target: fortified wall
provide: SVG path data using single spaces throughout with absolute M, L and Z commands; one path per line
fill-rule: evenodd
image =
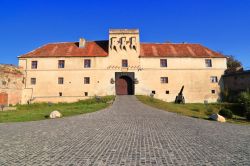
M 22 89 L 23 89 L 24 83 L 23 71 L 19 68 L 15 66 L 9 65 L 0 65 L 0 105 L 15 105 L 19 103 L 21 103 Z

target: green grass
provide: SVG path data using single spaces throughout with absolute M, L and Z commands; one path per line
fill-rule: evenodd
M 88 113 L 100 110 L 105 108 L 109 106 L 107 102 L 113 100 L 115 96 L 107 96 L 101 98 L 101 101 L 97 102 L 94 98 L 80 101 L 73 103 L 65 103 L 51 104 L 51 106 L 48 105 L 48 103 L 37 103 L 26 105 L 17 105 L 17 110 L 13 111 L 9 111 L 1 112 L 0 110 L 0 123 L 7 122 L 16 122 L 33 121 L 47 119 L 49 115 L 52 111 L 57 110 L 61 113 L 62 113 L 63 117 L 71 116 L 75 115 Z
M 148 96 L 137 95 L 138 100 L 145 104 L 159 109 L 164 110 L 171 112 L 177 113 L 183 115 L 192 117 L 197 118 L 204 119 L 208 119 L 210 114 L 214 113 L 218 113 L 221 108 L 226 108 L 232 107 L 236 106 L 232 104 L 222 103 L 223 104 L 217 103 L 204 104 L 200 103 L 194 103 L 178 104 L 166 102 L 158 99 L 152 98 Z M 227 119 L 227 122 L 234 123 L 246 124 L 250 124 L 249 120 L 248 122 L 244 117 L 238 115 L 234 115 L 233 119 Z

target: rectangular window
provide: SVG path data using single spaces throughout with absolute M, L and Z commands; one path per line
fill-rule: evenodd
M 65 61 L 63 60 L 59 60 L 58 63 L 58 68 L 64 68 L 65 66 Z
M 84 92 L 84 96 L 88 96 L 88 92 Z
M 205 63 L 206 67 L 212 67 L 212 60 L 210 59 L 205 59 Z
M 91 60 L 89 59 L 85 59 L 84 62 L 84 68 L 90 68 L 91 66 Z
M 153 94 L 156 94 L 156 91 L 154 90 L 153 89 L 151 93 Z
M 31 68 L 33 69 L 37 69 L 37 66 L 38 62 L 36 61 L 32 61 Z
M 168 83 L 168 77 L 161 77 L 161 83 Z
M 59 92 L 59 96 L 62 96 L 62 92 Z
M 160 67 L 167 67 L 167 59 L 160 59 Z
M 90 77 L 84 77 L 84 84 L 90 84 Z
M 63 77 L 59 77 L 58 80 L 58 84 L 64 84 L 64 78 Z
M 128 67 L 128 60 L 124 59 L 122 61 L 122 67 Z
M 210 79 L 211 83 L 217 83 L 218 81 L 218 80 L 217 76 L 211 76 Z
M 214 94 L 215 94 L 216 91 L 215 90 L 211 90 L 211 93 Z
M 166 92 L 166 94 L 169 94 L 170 93 L 168 89 Z
M 31 85 L 35 85 L 36 83 L 36 78 L 31 78 Z

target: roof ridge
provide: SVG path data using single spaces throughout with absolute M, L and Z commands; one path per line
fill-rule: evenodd
M 167 43 L 161 43 L 155 42 L 157 43 L 149 42 L 140 42 L 140 44 L 179 44 L 183 45 L 187 44 L 186 45 L 190 44 L 199 45 L 203 45 L 199 43 L 171 43 L 173 42 Z

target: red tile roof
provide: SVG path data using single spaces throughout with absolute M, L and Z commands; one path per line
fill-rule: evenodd
M 150 44 L 146 43 L 142 43 L 140 49 L 141 49 L 140 56 L 143 57 L 184 57 L 203 58 L 214 58 L 219 57 L 224 58 L 226 57 L 217 52 L 211 50 L 199 44 L 175 44 L 171 43 L 153 44 L 155 43 Z
M 37 49 L 33 51 L 26 54 L 20 56 L 21 58 L 38 57 L 86 57 L 103 57 L 108 56 L 108 41 L 94 41 L 92 42 L 86 42 L 86 46 L 83 48 L 79 48 L 79 42 L 70 42 L 60 43 L 48 44 Z
M 104 41 L 98 41 L 86 42 L 86 46 L 83 48 L 78 48 L 79 42 L 56 43 L 52 44 L 48 44 L 37 49 L 24 55 L 20 56 L 21 58 L 40 57 L 104 57 L 108 56 L 108 40 Z M 190 44 L 160 43 L 162 44 L 154 43 L 141 43 L 140 57 L 182 57 L 205 58 L 226 58 L 221 54 L 209 49 L 199 44 Z

